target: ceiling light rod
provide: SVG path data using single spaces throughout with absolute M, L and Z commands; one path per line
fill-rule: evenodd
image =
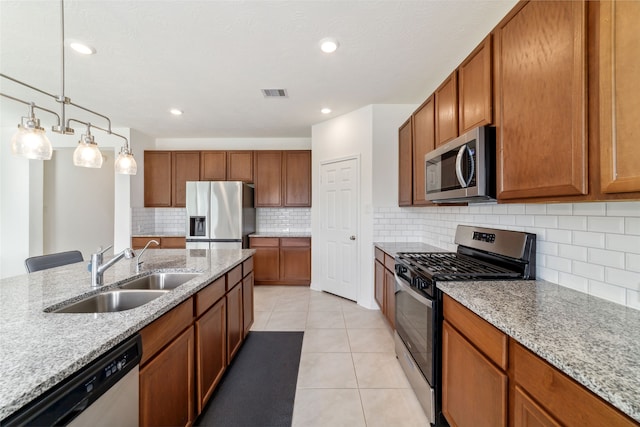
M 72 118 L 71 118 L 67 120 L 67 126 L 72 122 L 78 123 L 83 125 L 87 127 L 87 128 L 88 133 L 92 127 L 93 128 L 98 129 L 107 133 L 108 134 L 116 136 L 125 140 L 125 146 L 128 150 L 129 144 L 128 139 L 124 136 L 107 129 L 95 125 L 91 123 Z
M 0 96 L 5 97 L 12 100 L 29 106 L 30 108 L 30 116 L 33 117 L 33 109 L 38 109 L 52 114 L 56 116 L 58 122 L 57 124 L 59 127 L 61 123 L 61 119 L 59 115 L 55 112 L 46 108 L 42 107 L 39 106 L 32 102 L 28 102 L 12 96 L 6 94 L 0 93 Z

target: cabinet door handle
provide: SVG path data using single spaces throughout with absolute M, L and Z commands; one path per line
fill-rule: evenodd
M 350 236 L 350 240 L 354 241 L 355 239 L 356 241 L 356 237 L 357 236 L 354 235 Z

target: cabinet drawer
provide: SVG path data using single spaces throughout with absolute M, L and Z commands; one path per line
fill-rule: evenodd
M 161 247 L 164 249 L 184 249 L 186 246 L 186 238 L 182 237 L 161 237 Z
M 508 340 L 506 335 L 493 326 L 447 295 L 444 295 L 444 318 L 457 329 L 491 360 L 505 371 L 508 363 Z
M 278 247 L 279 245 L 279 238 L 255 237 L 257 238 L 250 238 L 250 245 L 252 248 L 255 247 Z
M 226 291 L 226 276 L 222 276 L 197 293 L 195 301 L 196 307 L 196 317 L 200 317 L 205 312 L 217 301 L 222 297 L 223 297 Z
M 570 378 L 516 342 L 511 340 L 510 350 L 514 381 L 563 425 L 572 426 L 637 426 L 637 424 L 604 401 Z
M 375 255 L 375 259 L 381 263 L 384 264 L 384 252 L 380 249 L 376 247 L 375 249 L 374 247 Z
M 283 247 L 310 247 L 311 243 L 310 238 L 281 238 L 280 241 L 280 246 Z
M 192 323 L 193 319 L 193 301 L 191 297 L 140 331 L 143 351 L 140 364 L 142 365 L 166 345 L 175 337 Z
M 239 265 L 235 267 L 227 273 L 227 290 L 233 288 L 236 284 L 242 280 L 242 264 Z
M 395 271 L 395 261 L 394 257 L 390 256 L 389 254 L 385 253 L 384 256 L 384 264 L 387 269 L 391 271 Z
M 132 249 L 141 249 L 151 240 L 155 240 L 159 242 L 160 244 L 160 238 L 158 237 L 132 237 L 131 241 L 131 245 Z M 150 249 L 156 249 L 160 247 L 156 245 L 152 244 L 147 248 Z
M 244 261 L 242 265 L 242 269 L 243 277 L 247 276 L 249 273 L 253 271 L 253 257 L 250 257 L 250 258 Z

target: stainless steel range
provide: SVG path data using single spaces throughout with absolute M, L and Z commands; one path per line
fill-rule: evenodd
M 439 426 L 447 425 L 441 412 L 441 340 L 442 318 L 442 293 L 435 288 L 438 281 L 495 280 L 535 279 L 535 263 L 536 241 L 535 234 L 495 229 L 459 225 L 456 230 L 455 242 L 458 246 L 456 252 L 397 253 L 395 267 L 396 289 L 396 354 L 431 424 Z

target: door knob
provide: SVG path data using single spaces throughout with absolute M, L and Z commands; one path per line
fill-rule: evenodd
M 354 241 L 355 239 L 356 241 L 356 237 L 357 236 L 354 235 L 350 236 L 350 240 Z

